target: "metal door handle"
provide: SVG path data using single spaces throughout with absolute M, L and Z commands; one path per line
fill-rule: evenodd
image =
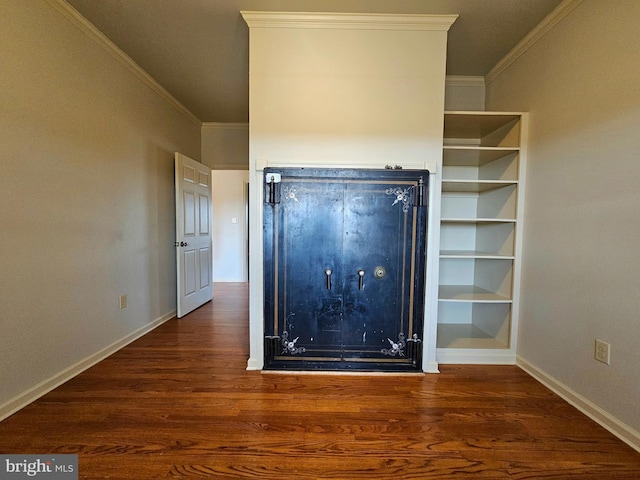
M 325 270 L 326 278 L 326 286 L 327 290 L 331 290 L 331 279 L 332 271 L 331 269 L 327 269 Z
M 188 246 L 188 243 L 186 242 L 180 242 L 180 246 L 184 247 Z
M 365 274 L 364 270 L 361 269 L 357 271 L 359 278 L 359 290 L 363 290 L 364 286 L 364 276 Z

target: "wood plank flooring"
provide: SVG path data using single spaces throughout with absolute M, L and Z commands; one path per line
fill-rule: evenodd
M 216 299 L 181 320 L 172 320 L 0 423 L 0 453 L 79 453 L 79 479 L 156 479 L 160 478 L 267 479 L 632 479 L 640 479 L 640 454 L 607 432 L 515 366 L 441 366 L 441 374 L 418 376 L 353 376 L 269 374 L 245 371 L 248 354 L 248 290 L 246 284 L 216 284 Z

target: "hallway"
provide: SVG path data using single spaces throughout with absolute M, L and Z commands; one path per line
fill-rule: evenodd
M 79 453 L 79 479 L 236 478 L 289 479 L 467 479 L 640 479 L 640 455 L 514 366 L 441 366 L 441 373 L 419 376 L 369 376 L 265 374 L 245 371 L 248 354 L 248 284 L 215 284 L 214 300 L 182 319 L 170 321 L 0 423 L 0 453 Z

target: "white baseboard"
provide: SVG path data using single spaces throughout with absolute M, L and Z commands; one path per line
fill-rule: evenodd
M 424 373 L 440 373 L 439 369 L 439 365 L 438 362 L 434 361 L 423 362 L 423 369 Z
M 448 364 L 464 364 L 487 365 L 512 365 L 516 364 L 516 357 L 514 353 L 509 350 L 502 351 L 497 349 L 474 349 L 452 348 L 438 348 L 436 351 L 436 360 L 439 365 Z
M 526 372 L 555 393 L 607 430 L 626 443 L 640 453 L 640 433 L 611 415 L 558 380 L 531 364 L 521 357 L 517 355 L 516 364 Z
M 0 405 L 0 422 L 8 417 L 79 374 L 91 367 L 142 336 L 169 320 L 175 317 L 176 312 L 172 311 L 153 321 L 92 355 L 65 369 L 48 379 L 41 382 L 33 387 Z
M 247 362 L 247 366 L 246 370 L 250 371 L 257 370 L 262 370 L 263 364 L 262 366 L 262 362 L 255 358 L 249 358 Z

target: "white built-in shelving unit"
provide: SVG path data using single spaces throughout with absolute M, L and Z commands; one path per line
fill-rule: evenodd
M 519 282 L 527 116 L 523 113 L 475 111 L 471 112 L 445 111 L 441 209 L 437 349 L 437 363 L 515 363 Z

